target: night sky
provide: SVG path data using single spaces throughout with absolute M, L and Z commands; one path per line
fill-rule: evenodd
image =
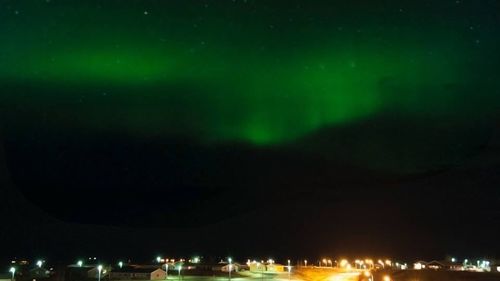
M 158 254 L 315 257 L 321 255 L 384 255 L 405 258 L 440 258 L 446 255 L 500 257 L 500 123 L 500 2 L 495 0 L 347 1 L 265 0 L 136 0 L 124 1 L 0 0 L 0 238 L 3 256 L 48 256 L 66 258 L 88 255 L 127 257 L 152 257 Z

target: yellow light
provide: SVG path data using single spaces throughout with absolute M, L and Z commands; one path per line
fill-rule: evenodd
M 348 263 L 348 261 L 344 259 L 342 261 L 341 259 L 340 265 L 341 267 L 345 267 Z
M 384 281 L 391 281 L 391 278 L 387 275 L 386 274 L 383 278 Z
M 364 275 L 367 277 L 371 277 L 369 276 L 371 275 L 369 271 L 364 271 Z M 385 280 L 384 279 L 384 281 L 385 281 Z

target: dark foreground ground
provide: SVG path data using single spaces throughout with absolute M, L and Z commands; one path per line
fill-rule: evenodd
M 449 271 L 420 270 L 419 270 L 408 270 L 404 271 L 400 271 L 389 273 L 379 272 L 374 275 L 376 281 L 383 280 L 383 276 L 388 273 L 394 281 L 491 281 L 500 281 L 500 273 L 479 273 L 471 272 Z

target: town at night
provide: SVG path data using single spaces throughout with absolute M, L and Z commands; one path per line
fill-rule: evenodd
M 343 281 L 500 281 L 500 0 L 0 0 L 0 281 Z

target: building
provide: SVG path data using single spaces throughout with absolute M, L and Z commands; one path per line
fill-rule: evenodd
M 279 273 L 286 272 L 286 270 L 287 266 L 279 264 L 274 263 L 266 263 L 268 264 L 262 263 L 253 262 L 248 265 L 251 272 L 255 272 L 274 273 Z
M 166 280 L 166 273 L 163 269 L 159 268 L 149 268 L 127 267 L 122 268 L 114 269 L 110 272 L 109 278 L 115 280 Z
M 52 272 L 51 271 L 41 267 L 37 267 L 35 268 L 34 268 L 29 271 L 29 275 L 31 279 L 42 279 L 49 278 L 52 274 Z
M 266 267 L 267 270 L 266 271 L 270 273 L 281 273 L 286 271 L 286 266 L 281 264 L 271 263 L 272 264 L 267 264 Z
M 65 275 L 64 277 L 66 281 L 83 281 L 88 279 L 88 271 L 95 267 L 96 266 L 90 266 L 86 265 L 84 266 L 72 265 L 68 265 L 65 271 Z
M 220 271 L 225 272 L 229 272 L 231 269 L 231 272 L 236 272 L 240 271 L 241 267 L 241 265 L 237 263 L 232 263 L 230 268 L 229 264 L 224 264 L 220 266 Z
M 414 263 L 413 269 L 418 270 L 425 269 L 427 264 L 427 262 L 423 261 L 418 261 Z
M 430 262 L 429 261 L 426 265 L 426 268 L 430 269 L 437 270 L 447 269 L 447 267 L 441 262 L 434 260 Z

